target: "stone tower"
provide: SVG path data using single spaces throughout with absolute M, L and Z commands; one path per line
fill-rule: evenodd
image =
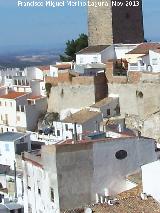
M 108 6 L 102 6 L 94 7 L 88 6 L 88 32 L 89 46 L 96 45 L 103 45 L 117 43 L 139 43 L 144 41 L 143 19 L 142 8 L 142 0 L 134 1 L 127 1 L 130 2 L 139 2 L 139 6 L 127 6 L 126 4 L 127 0 L 122 0 L 120 1 L 124 4 L 123 5 L 122 7 L 114 6 L 112 4 L 116 5 L 116 0 L 107 0 L 108 4 Z M 107 1 L 101 0 L 90 0 L 90 3 L 99 2 L 105 2 Z M 119 1 L 117 0 L 117 2 L 121 2 Z

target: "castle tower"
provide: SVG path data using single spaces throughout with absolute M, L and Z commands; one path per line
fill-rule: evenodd
M 89 46 L 96 45 L 103 45 L 117 43 L 139 43 L 144 41 L 143 19 L 142 8 L 142 0 L 134 1 L 130 1 L 122 0 L 121 1 L 111 0 L 103 1 L 105 0 L 90 0 L 90 3 L 99 2 L 99 4 L 103 2 L 108 2 L 109 4 L 108 6 L 104 5 L 102 6 L 94 7 L 88 6 L 88 34 Z M 118 2 L 122 2 L 124 6 L 116 6 L 114 5 Z M 127 2 L 131 2 L 130 4 L 133 2 L 133 6 L 127 6 Z M 136 6 L 138 1 L 140 6 Z

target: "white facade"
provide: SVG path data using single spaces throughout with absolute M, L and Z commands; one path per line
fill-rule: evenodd
M 15 98 L 11 98 L 13 97 L 11 96 L 15 94 L 12 91 L 12 95 L 8 95 L 0 97 L 0 130 L 1 132 L 14 131 L 12 132 L 18 131 L 35 130 L 39 116 L 47 110 L 47 98 L 45 97 L 34 96 L 30 96 L 30 94 L 24 93 L 15 93 L 17 94 L 21 94 Z
M 115 44 L 108 47 L 102 51 L 98 53 L 83 53 L 85 54 L 77 53 L 76 56 L 76 64 L 79 65 L 89 64 L 102 63 L 106 63 L 108 60 L 113 59 L 126 59 L 125 54 L 132 50 L 138 46 L 138 44 Z
M 112 45 L 108 47 L 102 51 L 97 53 L 98 52 L 93 53 L 95 52 L 89 53 L 83 53 L 85 54 L 77 53 L 76 56 L 76 63 L 77 65 L 90 64 L 102 63 L 107 62 L 107 60 L 115 58 L 114 47 L 113 45 Z
M 59 141 L 69 139 L 73 139 L 77 137 L 77 139 L 79 139 L 79 135 L 86 131 L 90 132 L 99 131 L 100 127 L 100 123 L 102 120 L 102 114 L 99 112 L 97 112 L 94 116 L 87 120 L 82 122 L 78 122 L 78 120 L 74 122 L 72 121 L 67 121 L 68 119 L 68 118 L 72 120 L 72 115 L 73 117 L 76 113 L 65 118 L 67 119 L 67 120 L 57 121 L 53 121 L 52 127 L 53 131 L 53 134 L 54 140 L 58 140 Z M 89 113 L 90 113 L 89 109 L 88 112 Z M 77 112 L 78 113 L 82 111 Z M 83 114 L 82 116 L 84 116 Z
M 22 151 L 26 151 L 31 150 L 30 134 L 15 133 L 11 132 L 7 132 L 0 135 L 0 164 L 4 165 L 8 165 L 11 166 L 11 169 L 14 170 L 14 161 L 16 161 L 16 154 L 21 154 Z
M 24 213 L 32 212 L 36 212 L 57 213 L 60 211 L 56 211 L 56 206 L 54 201 L 54 197 L 51 196 L 51 189 L 49 186 L 51 185 L 50 181 L 51 181 L 49 177 L 48 176 L 48 172 L 44 170 L 42 166 L 40 164 L 35 166 L 34 162 L 30 161 L 31 162 L 23 161 L 24 173 Z M 55 191 L 52 192 L 55 193 Z
M 153 198 L 159 202 L 160 202 L 160 186 L 159 182 L 160 178 L 160 160 L 153 162 L 146 165 L 142 166 L 142 177 L 143 189 L 143 193 L 146 193 L 147 195 L 151 195 Z
M 115 57 L 116 55 L 115 59 L 125 59 L 126 57 L 126 55 L 125 54 L 129 52 L 138 46 L 138 44 L 115 44 L 114 47 L 115 53 Z

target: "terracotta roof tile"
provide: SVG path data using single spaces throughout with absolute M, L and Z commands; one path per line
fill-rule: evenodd
M 50 70 L 50 66 L 39 66 L 38 68 L 42 71 L 49 71 Z
M 54 66 L 60 70 L 69 69 L 71 69 L 71 64 L 68 63 L 64 64 L 66 63 L 62 64 L 57 64 Z
M 97 45 L 95 46 L 90 46 L 83 49 L 78 52 L 77 54 L 82 54 L 95 53 L 99 53 L 103 51 L 105 49 L 111 45 Z
M 11 91 L 13 92 L 9 92 L 8 94 L 0 96 L 0 98 L 7 99 L 15 99 L 28 94 L 28 93 L 23 92 L 19 92 Z
M 128 54 L 148 54 L 149 52 L 149 50 L 160 48 L 160 43 L 143 43 L 139 45 L 134 49 L 127 53 Z
M 33 100 L 45 98 L 44 96 L 30 96 L 29 95 L 28 100 Z
M 100 112 L 90 111 L 88 109 L 85 109 L 81 110 L 73 114 L 72 114 L 64 119 L 63 122 L 68 123 L 73 123 L 82 124 L 87 121 L 101 114 Z

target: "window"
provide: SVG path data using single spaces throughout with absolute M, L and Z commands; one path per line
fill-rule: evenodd
M 120 150 L 116 152 L 115 157 L 119 160 L 121 160 L 127 157 L 127 152 L 124 150 Z
M 57 130 L 57 136 L 60 136 L 60 130 Z
M 12 107 L 12 102 L 10 102 L 10 106 Z
M 8 128 L 6 130 L 8 133 Z
M 38 188 L 38 194 L 41 195 L 41 190 L 42 189 Z
M 54 202 L 54 192 L 53 188 L 50 188 L 51 197 L 51 201 Z
M 9 148 L 9 144 L 5 144 L 5 151 L 10 151 Z
M 28 100 L 28 105 L 34 105 L 34 103 L 35 105 L 34 100 Z
M 17 116 L 17 121 L 20 121 L 20 116 Z
M 21 112 L 24 112 L 24 106 L 21 106 Z
M 17 85 L 17 80 L 14 80 L 14 84 Z
M 110 113 L 110 109 L 107 109 L 107 114 L 109 117 Z
M 84 63 L 83 62 L 83 57 L 81 57 L 80 60 L 80 64 Z
M 93 63 L 97 63 L 98 62 L 98 58 L 97 57 L 93 57 Z
M 1 114 L 1 120 L 3 120 L 3 116 Z
M 29 186 L 26 187 L 28 188 L 26 189 L 31 190 L 31 187 Z
M 152 65 L 158 65 L 158 61 L 157 58 L 153 58 L 155 59 L 152 59 Z
M 7 106 L 7 103 L 5 101 L 5 106 Z
M 2 106 L 2 102 L 0 100 L 0 106 Z
M 18 105 L 16 108 L 16 111 L 20 111 L 20 107 Z
M 65 124 L 65 128 L 67 132 L 68 130 L 68 124 Z

